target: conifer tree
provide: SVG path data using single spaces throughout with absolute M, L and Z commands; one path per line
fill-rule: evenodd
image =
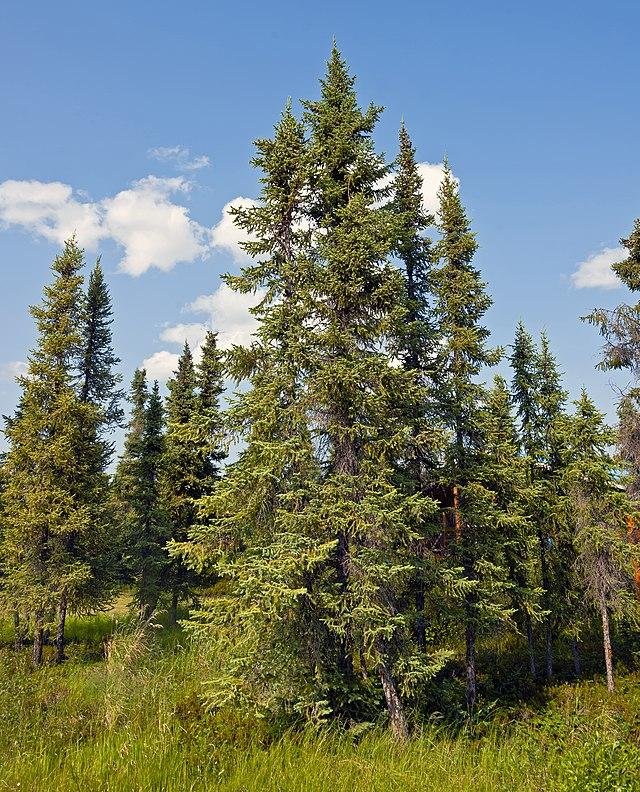
M 120 362 L 114 353 L 112 334 L 113 312 L 110 294 L 104 278 L 99 258 L 89 278 L 82 319 L 82 344 L 79 365 L 79 393 L 81 401 L 95 405 L 101 412 L 100 438 L 104 445 L 103 470 L 109 462 L 113 453 L 113 443 L 105 437 L 115 428 L 121 425 L 123 418 L 121 403 L 124 393 L 120 386 L 123 377 L 116 369 Z
M 407 494 L 395 481 L 395 461 L 405 451 L 411 432 L 407 416 L 415 409 L 421 393 L 416 372 L 392 366 L 388 350 L 396 345 L 406 313 L 405 287 L 401 274 L 389 261 L 398 241 L 398 215 L 380 202 L 380 184 L 390 169 L 375 151 L 371 137 L 382 108 L 371 105 L 364 111 L 359 107 L 352 77 L 335 45 L 321 87 L 321 99 L 305 102 L 305 121 L 309 130 L 310 185 L 309 212 L 316 226 L 313 241 L 318 263 L 315 279 L 314 320 L 317 330 L 308 384 L 310 405 L 317 419 L 313 431 L 321 450 L 322 478 L 307 511 L 327 530 L 326 539 L 336 542 L 333 560 L 337 592 L 330 624 L 339 640 L 339 666 L 345 682 L 374 669 L 380 681 L 393 732 L 399 739 L 407 735 L 407 721 L 400 693 L 404 666 L 412 663 L 423 676 L 433 672 L 428 660 L 418 654 L 399 603 L 415 573 L 415 558 L 405 550 L 417 536 L 414 528 L 432 508 L 432 502 L 419 494 Z
M 33 663 L 41 664 L 45 629 L 51 625 L 56 611 L 59 628 L 57 660 L 62 659 L 65 611 L 91 579 L 92 572 L 85 547 L 90 544 L 96 499 L 94 474 L 96 446 L 93 442 L 100 417 L 95 407 L 80 400 L 75 389 L 76 366 L 82 342 L 80 317 L 83 253 L 72 238 L 53 262 L 54 281 L 45 288 L 42 305 L 30 308 L 39 332 L 36 347 L 29 357 L 28 374 L 18 380 L 22 390 L 19 408 L 15 416 L 7 422 L 5 433 L 9 446 L 4 468 L 5 480 L 2 541 L 3 583 L 5 595 L 19 613 L 28 614 L 34 630 Z
M 167 384 L 169 395 L 166 401 L 166 441 L 162 469 L 163 489 L 171 533 L 171 543 L 186 542 L 191 528 L 197 523 L 197 503 L 203 497 L 211 493 L 219 475 L 219 464 L 225 455 L 221 447 L 219 401 L 223 389 L 221 356 L 217 348 L 215 333 L 209 332 L 206 337 L 198 370 L 195 368 L 190 348 L 185 344 L 175 375 Z M 171 595 L 170 618 L 175 623 L 179 599 L 189 595 L 196 581 L 194 575 L 175 554 L 168 573 Z
M 212 568 L 227 585 L 227 595 L 204 601 L 201 610 L 193 613 L 191 627 L 228 636 L 230 649 L 225 671 L 212 687 L 214 702 L 253 707 L 259 711 L 285 709 L 316 718 L 326 712 L 331 663 L 327 656 L 325 629 L 319 616 L 321 592 L 315 590 L 317 576 L 331 549 L 316 536 L 316 527 L 301 515 L 319 473 L 308 428 L 303 383 L 311 330 L 307 324 L 312 263 L 308 256 L 309 226 L 303 206 L 308 180 L 304 132 L 287 104 L 272 139 L 258 139 L 253 165 L 261 170 L 261 203 L 235 212 L 235 222 L 252 239 L 243 245 L 255 262 L 244 267 L 241 275 L 226 278 L 232 287 L 244 294 L 263 290 L 264 297 L 253 311 L 259 325 L 251 346 L 231 348 L 224 363 L 232 379 L 249 383 L 235 395 L 224 419 L 230 438 L 244 441 L 237 459 L 226 467 L 225 474 L 213 491 L 199 501 L 200 523 L 191 529 L 189 543 L 174 546 L 198 572 Z M 216 430 L 218 402 L 221 388 L 221 366 L 212 335 L 205 347 L 200 370 L 202 406 Z
M 576 412 L 566 424 L 569 461 L 564 471 L 564 482 L 569 495 L 567 499 L 568 517 L 576 560 L 573 569 L 582 603 L 599 615 L 601 620 L 606 677 L 609 691 L 614 691 L 613 663 L 610 628 L 610 615 L 638 617 L 638 605 L 634 589 L 634 566 L 639 556 L 637 546 L 630 543 L 627 536 L 627 518 L 633 511 L 633 503 L 620 484 L 620 462 L 612 457 L 608 450 L 615 440 L 615 432 L 604 424 L 604 415 L 598 411 L 584 389 L 579 400 L 575 402 Z
M 442 236 L 435 246 L 436 266 L 433 273 L 436 318 L 441 334 L 435 368 L 438 373 L 434 386 L 437 407 L 444 425 L 451 432 L 451 441 L 447 450 L 441 474 L 449 499 L 444 505 L 453 518 L 455 539 L 453 554 L 463 568 L 465 576 L 474 585 L 465 595 L 467 702 L 470 711 L 474 706 L 477 694 L 475 651 L 477 628 L 484 622 L 484 613 L 496 603 L 491 602 L 491 581 L 482 581 L 484 568 L 493 576 L 495 569 L 484 564 L 483 532 L 486 528 L 490 510 L 483 492 L 473 483 L 477 474 L 474 449 L 479 430 L 479 411 L 484 398 L 484 390 L 477 377 L 481 370 L 496 363 L 501 353 L 486 346 L 490 331 L 480 323 L 491 304 L 479 272 L 472 264 L 477 244 L 461 201 L 457 184 L 447 162 L 439 191 L 438 225 Z
M 434 469 L 437 463 L 433 427 L 435 417 L 429 413 L 433 406 L 428 391 L 431 380 L 435 355 L 434 347 L 436 335 L 431 315 L 430 248 L 431 242 L 425 234 L 427 228 L 435 222 L 435 217 L 423 209 L 422 180 L 417 166 L 415 150 L 404 122 L 399 131 L 399 153 L 395 163 L 396 171 L 393 183 L 392 209 L 397 215 L 398 236 L 394 252 L 400 261 L 404 270 L 406 293 L 406 315 L 400 340 L 400 352 L 406 369 L 415 373 L 424 392 L 407 417 L 412 429 L 412 442 L 408 445 L 409 457 L 404 463 L 410 491 L 425 491 L 434 482 Z M 415 582 L 416 638 L 419 648 L 426 649 L 425 586 L 424 576 L 419 572 Z M 425 537 L 415 543 L 418 565 L 427 551 Z
M 114 480 L 114 497 L 120 523 L 123 543 L 126 553 L 125 564 L 135 586 L 135 598 L 141 620 L 148 619 L 154 612 L 165 584 L 164 577 L 169 563 L 166 547 L 169 536 L 167 515 L 161 492 L 160 482 L 164 449 L 163 418 L 162 402 L 157 381 L 149 394 L 147 387 L 145 370 L 137 369 L 134 375 L 129 399 L 132 406 L 123 455 L 119 461 Z

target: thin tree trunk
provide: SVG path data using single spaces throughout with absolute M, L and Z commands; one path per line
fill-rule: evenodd
M 387 665 L 384 661 L 380 661 L 378 665 L 378 670 L 385 698 L 387 709 L 389 713 L 391 731 L 395 738 L 400 741 L 406 741 L 409 735 L 409 731 L 407 721 L 402 702 L 399 695 L 395 681 Z
M 577 637 L 573 636 L 571 640 L 571 649 L 573 660 L 574 668 L 574 672 L 578 679 L 581 675 L 581 662 L 579 649 Z
M 37 617 L 34 632 L 32 655 L 32 663 L 35 667 L 39 667 L 42 663 L 43 648 L 44 640 L 44 630 L 42 626 L 42 619 Z
M 610 633 L 609 615 L 607 606 L 603 598 L 600 605 L 602 622 L 603 642 L 605 665 L 606 670 L 607 686 L 609 692 L 613 692 L 615 689 L 613 670 L 612 651 Z
M 177 625 L 177 615 L 179 599 L 179 593 L 177 587 L 173 589 L 170 609 L 169 616 L 170 620 L 170 624 L 174 626 Z
M 19 610 L 15 609 L 13 613 L 14 635 L 14 651 L 17 652 L 21 651 L 23 640 L 23 630 L 21 626 Z
M 476 634 L 476 628 L 471 618 L 467 614 L 466 635 L 466 664 L 467 686 L 466 697 L 468 712 L 471 714 L 475 706 L 477 695 L 476 660 L 475 652 Z
M 533 679 L 537 679 L 537 672 L 533 634 L 531 618 L 529 613 L 525 611 L 525 625 L 529 658 L 530 668 L 530 672 Z
M 61 664 L 65 658 L 64 652 L 65 646 L 65 631 L 67 611 L 68 602 L 66 593 L 63 593 L 60 599 L 58 607 L 55 645 L 56 649 L 55 658 L 55 664 Z
M 459 487 L 455 484 L 453 487 L 453 505 L 454 517 L 455 537 L 457 542 L 460 542 L 462 535 L 462 527 L 460 513 L 460 508 Z
M 553 675 L 553 654 L 552 635 L 550 615 L 545 618 L 545 674 L 548 681 L 552 679 Z M 540 550 L 541 576 L 542 586 L 545 592 L 545 599 L 548 603 L 550 585 L 545 546 L 545 538 L 541 530 L 538 534 Z
M 426 652 L 426 625 L 424 613 L 425 601 L 425 593 L 423 588 L 421 582 L 418 582 L 418 589 L 416 593 L 416 609 L 417 613 L 416 624 L 416 640 L 419 651 Z

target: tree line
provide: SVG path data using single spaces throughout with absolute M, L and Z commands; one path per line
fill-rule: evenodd
M 620 400 L 620 426 L 611 429 L 585 390 L 571 406 L 547 336 L 535 340 L 521 323 L 508 350 L 493 347 L 483 319 L 492 302 L 474 260 L 478 246 L 449 163 L 445 163 L 436 217 L 424 210 L 416 151 L 404 124 L 400 127 L 397 158 L 390 164 L 374 145 L 373 135 L 382 107 L 360 107 L 348 65 L 334 46 L 317 99 L 304 101 L 298 118 L 288 102 L 270 139 L 258 139 L 253 164 L 260 172 L 261 193 L 258 205 L 232 210 L 252 263 L 224 279 L 236 292 L 263 294 L 253 311 L 258 327 L 251 343 L 222 352 L 210 330 L 197 359 L 186 343 L 165 397 L 140 369 L 132 380 L 123 451 L 112 474 L 113 431 L 124 424 L 122 383 L 112 339 L 113 308 L 99 260 L 84 284 L 84 254 L 72 238 L 52 264 L 53 280 L 32 313 L 38 333 L 15 413 L 4 420 L 8 447 L 0 473 L 0 580 L 2 609 L 13 620 L 17 651 L 28 641 L 39 666 L 47 639 L 55 645 L 55 662 L 64 661 L 66 615 L 103 610 L 126 584 L 142 623 L 165 607 L 174 623 L 182 603 L 185 629 L 224 646 L 224 661 L 208 688 L 211 706 L 245 708 L 262 715 L 349 722 L 375 719 L 385 708 L 393 734 L 405 739 L 414 710 L 452 664 L 463 664 L 468 712 L 478 701 L 477 644 L 501 630 L 523 637 L 532 680 L 553 679 L 557 646 L 567 643 L 580 676 L 583 634 L 599 620 L 608 687 L 614 689 L 611 622 L 635 624 L 639 608 L 634 576 L 640 559 L 635 537 L 640 465 L 640 390 L 632 387 Z M 604 339 L 603 368 L 639 369 L 638 305 L 590 314 Z M 640 289 L 640 223 L 625 244 L 629 257 L 613 268 L 631 291 Z M 506 356 L 512 374 L 482 380 Z M 232 461 L 225 461 L 231 444 L 238 449 Z

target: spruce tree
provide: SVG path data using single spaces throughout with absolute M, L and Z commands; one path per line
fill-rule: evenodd
M 615 432 L 605 425 L 603 414 L 597 410 L 585 390 L 575 404 L 576 412 L 565 424 L 569 461 L 564 471 L 564 483 L 568 493 L 567 504 L 567 519 L 571 530 L 575 561 L 573 568 L 575 584 L 581 595 L 581 604 L 600 615 L 608 691 L 614 691 L 613 664 L 610 621 L 611 615 L 619 617 L 630 616 L 637 619 L 638 607 L 634 584 L 634 567 L 639 557 L 637 545 L 631 544 L 627 536 L 627 519 L 633 512 L 633 503 L 621 485 L 621 462 L 610 455 L 609 449 L 615 440 Z
M 99 435 L 104 447 L 102 469 L 106 468 L 113 454 L 113 442 L 108 439 L 108 434 L 122 423 L 123 415 L 121 404 L 124 394 L 121 388 L 122 376 L 116 369 L 120 362 L 113 349 L 112 327 L 113 321 L 113 312 L 110 294 L 104 278 L 99 258 L 90 275 L 84 305 L 82 320 L 82 342 L 79 365 L 78 387 L 81 401 L 95 405 L 100 410 L 101 418 Z
M 401 465 L 406 474 L 409 491 L 426 492 L 434 480 L 434 469 L 437 462 L 433 428 L 434 416 L 430 414 L 432 405 L 428 390 L 433 373 L 435 333 L 432 318 L 430 271 L 431 271 L 430 241 L 425 232 L 435 222 L 435 218 L 423 209 L 422 179 L 418 170 L 415 150 L 404 122 L 399 130 L 399 152 L 396 160 L 393 187 L 392 208 L 397 217 L 397 239 L 394 251 L 404 271 L 406 295 L 406 315 L 401 334 L 399 352 L 406 369 L 415 373 L 424 392 L 407 417 L 412 429 L 412 441 L 407 447 L 410 456 Z M 425 599 L 428 569 L 418 571 L 415 583 L 415 629 L 418 646 L 425 651 L 427 629 L 425 609 Z M 429 532 L 415 542 L 418 567 L 424 566 L 429 552 Z
M 448 494 L 444 503 L 445 513 L 452 515 L 454 537 L 453 557 L 460 563 L 472 588 L 464 595 L 467 690 L 467 703 L 469 710 L 474 709 L 477 693 L 475 649 L 477 629 L 484 623 L 484 615 L 492 606 L 490 580 L 483 581 L 484 570 L 493 575 L 492 568 L 481 563 L 485 557 L 483 541 L 490 510 L 483 492 L 474 482 L 477 475 L 474 448 L 479 431 L 480 409 L 485 397 L 484 389 L 477 379 L 482 369 L 498 362 L 501 352 L 487 347 L 489 332 L 480 322 L 492 303 L 479 272 L 472 264 L 477 244 L 461 201 L 457 184 L 447 162 L 439 191 L 438 225 L 442 238 L 436 243 L 434 253 L 437 264 L 433 273 L 436 320 L 440 331 L 434 388 L 437 406 L 442 422 L 452 436 L 441 471 L 442 483 Z
M 287 104 L 272 139 L 258 139 L 253 165 L 261 170 L 261 203 L 235 213 L 235 223 L 253 239 L 244 246 L 255 261 L 227 280 L 235 290 L 248 294 L 263 288 L 265 296 L 253 311 L 259 326 L 250 346 L 231 348 L 224 363 L 231 379 L 248 384 L 235 394 L 223 420 L 230 439 L 242 441 L 238 458 L 226 467 L 224 478 L 199 503 L 200 522 L 189 531 L 189 542 L 174 547 L 198 573 L 212 569 L 225 585 L 225 594 L 203 599 L 202 607 L 191 614 L 191 628 L 227 637 L 229 651 L 225 668 L 211 688 L 214 703 L 251 707 L 259 712 L 274 711 L 297 712 L 312 719 L 325 715 L 332 673 L 325 628 L 320 617 L 324 592 L 315 585 L 332 547 L 319 541 L 316 526 L 302 514 L 319 472 L 308 427 L 303 380 L 312 330 L 307 324 L 312 263 L 309 257 L 309 225 L 303 208 L 308 180 L 304 132 Z M 206 432 L 219 430 L 218 401 L 221 389 L 221 362 L 211 335 L 205 347 L 199 374 Z
M 393 366 L 388 350 L 396 346 L 406 314 L 405 285 L 401 274 L 390 261 L 399 237 L 397 213 L 383 202 L 379 185 L 390 170 L 373 146 L 372 134 L 382 109 L 371 104 L 365 111 L 359 107 L 352 76 L 335 46 L 321 84 L 321 99 L 305 102 L 305 121 L 309 130 L 310 187 L 309 210 L 315 225 L 313 242 L 318 264 L 315 276 L 313 314 L 317 329 L 308 384 L 308 399 L 316 419 L 312 428 L 321 452 L 322 478 L 307 509 L 336 544 L 332 559 L 337 588 L 329 623 L 338 640 L 339 667 L 346 684 L 375 670 L 383 693 L 393 733 L 402 739 L 408 727 L 401 695 L 404 668 L 414 664 L 417 676 L 433 673 L 433 665 L 417 649 L 400 602 L 416 571 L 415 556 L 406 550 L 417 536 L 415 528 L 432 509 L 432 502 L 418 493 L 410 495 L 396 483 L 395 462 L 410 441 L 411 429 L 407 416 L 415 409 L 421 393 L 416 372 Z
M 166 402 L 166 437 L 162 471 L 163 492 L 170 524 L 171 544 L 185 542 L 190 531 L 197 521 L 197 503 L 203 497 L 211 493 L 219 475 L 219 464 L 225 455 L 221 447 L 219 406 L 218 402 L 222 389 L 222 364 L 214 333 L 208 332 L 202 351 L 202 359 L 197 372 L 190 349 L 186 342 L 174 376 L 167 384 L 169 392 Z M 190 594 L 196 582 L 195 576 L 175 553 L 168 574 L 171 597 L 170 618 L 175 623 L 179 600 Z
M 135 588 L 135 599 L 140 619 L 145 620 L 152 616 L 165 585 L 164 579 L 169 562 L 166 546 L 169 537 L 168 520 L 160 485 L 164 448 L 163 415 L 162 402 L 157 381 L 149 394 L 145 370 L 137 369 L 134 375 L 129 398 L 132 407 L 126 435 L 124 452 L 118 464 L 114 479 L 114 498 L 121 531 L 121 540 L 126 554 L 124 563 Z
M 72 238 L 51 265 L 55 280 L 45 288 L 42 305 L 30 308 L 38 329 L 37 345 L 28 358 L 28 374 L 18 380 L 22 390 L 18 412 L 7 424 L 5 431 L 9 446 L 4 468 L 5 480 L 2 541 L 3 585 L 5 596 L 18 612 L 28 615 L 34 630 L 33 661 L 38 666 L 42 660 L 44 633 L 56 616 L 59 627 L 57 660 L 62 659 L 64 620 L 69 602 L 74 606 L 93 575 L 88 554 L 96 507 L 95 442 L 99 414 L 95 407 L 80 400 L 75 389 L 76 366 L 82 343 L 80 315 L 83 253 Z

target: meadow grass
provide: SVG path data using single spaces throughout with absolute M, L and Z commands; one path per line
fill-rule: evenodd
M 631 673 L 621 679 L 618 692 L 610 696 L 599 681 L 550 687 L 544 702 L 495 711 L 485 719 L 470 725 L 425 723 L 406 745 L 396 745 L 381 726 L 361 735 L 318 730 L 276 732 L 270 724 L 225 712 L 210 714 L 203 705 L 201 684 L 218 660 L 205 648 L 187 643 L 179 631 L 161 628 L 145 631 L 127 630 L 121 613 L 71 621 L 69 659 L 62 667 L 46 665 L 35 673 L 29 669 L 27 655 L 16 657 L 7 646 L 0 650 L 0 688 L 2 699 L 0 725 L 0 790 L 111 792 L 182 792 L 206 790 L 332 792 L 382 792 L 388 790 L 472 791 L 476 792 L 554 790 L 561 792 L 640 790 L 640 752 L 636 746 L 640 728 L 640 679 Z M 98 659 L 108 637 L 108 659 Z

